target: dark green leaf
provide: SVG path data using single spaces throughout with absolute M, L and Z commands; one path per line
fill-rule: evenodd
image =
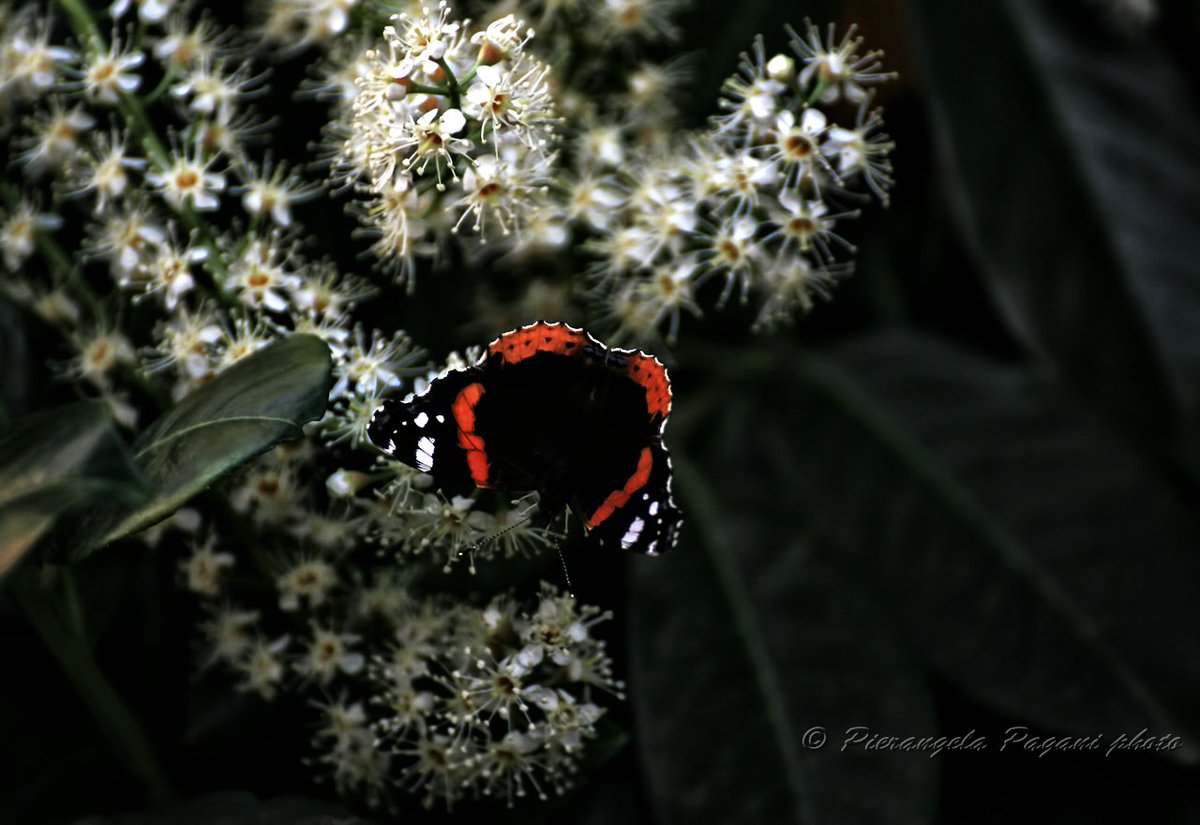
M 206 385 L 196 390 L 155 423 L 135 443 L 135 458 L 155 493 L 151 501 L 117 515 L 103 514 L 96 525 L 90 525 L 78 555 L 85 555 L 106 544 L 162 520 L 219 478 L 280 442 L 301 438 L 303 423 L 319 418 L 325 410 L 331 379 L 331 358 L 326 344 L 312 336 L 294 336 L 250 355 Z
M 333 803 L 297 797 L 282 797 L 260 801 L 247 791 L 228 791 L 210 794 L 174 805 L 160 812 L 106 817 L 91 817 L 79 821 L 77 825 L 274 825 L 281 823 L 292 825 L 368 825 L 370 821 L 349 814 L 346 809 Z
M 1125 444 L 1024 373 L 915 336 L 894 335 L 869 338 L 827 360 L 808 358 L 801 372 L 809 386 L 779 404 L 774 414 L 798 437 L 774 482 L 794 491 L 808 520 L 846 547 L 845 562 L 886 596 L 929 661 L 977 698 L 1012 715 L 1053 730 L 1083 734 L 1134 734 L 1143 728 L 1195 742 L 1200 726 L 1195 697 L 1200 690 L 1200 542 L 1194 521 L 1175 493 Z M 747 437 L 740 449 L 765 461 L 780 453 L 778 440 L 752 448 Z M 1188 745 L 1171 756 L 1195 759 L 1194 746 Z
M 25 319 L 17 305 L 4 296 L 0 296 L 0 364 L 4 365 L 4 380 L 0 384 L 0 424 L 15 416 L 23 414 L 29 407 L 33 368 Z
M 937 762 L 907 753 L 840 749 L 847 729 L 858 724 L 893 734 L 929 735 L 934 727 L 922 678 L 865 595 L 819 560 L 793 536 L 773 537 L 759 533 L 748 518 L 733 529 L 722 519 L 715 496 L 688 462 L 676 460 L 677 481 L 689 519 L 685 529 L 691 540 L 661 560 L 636 559 L 631 625 L 632 669 L 630 685 L 637 714 L 635 740 L 642 748 L 651 794 L 662 822 L 782 823 L 851 822 L 919 823 L 931 821 Z M 821 749 L 806 749 L 806 732 L 819 725 L 829 739 Z
M 1048 355 L 1070 384 L 1101 403 L 1103 411 L 1159 450 L 1180 449 L 1193 468 L 1199 467 L 1200 337 L 1195 334 L 1200 298 L 1195 221 L 1200 212 L 1200 123 L 1185 86 L 1167 60 L 1165 50 L 1148 40 L 1117 42 L 1100 32 L 1099 14 L 1076 4 L 1056 2 L 952 2 L 920 0 L 918 20 L 945 176 L 965 229 L 1011 323 L 1033 349 Z
M 0 578 L 8 574 L 28 550 L 69 512 L 96 502 L 135 504 L 144 497 L 143 483 L 131 460 L 128 449 L 114 429 L 102 403 L 81 403 L 45 411 L 13 422 L 0 437 Z

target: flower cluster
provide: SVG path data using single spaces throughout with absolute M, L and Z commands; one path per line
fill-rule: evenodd
M 743 59 L 741 71 L 724 83 L 723 114 L 713 119 L 711 128 L 682 140 L 668 140 L 622 174 L 605 174 L 602 164 L 589 164 L 574 194 L 574 204 L 598 235 L 592 246 L 599 259 L 592 269 L 596 292 L 620 327 L 633 338 L 644 338 L 666 327 L 669 339 L 677 335 L 681 312 L 700 313 L 696 295 L 712 279 L 720 283 L 718 306 L 735 294 L 744 303 L 758 295 L 757 328 L 775 327 L 812 308 L 814 297 L 827 297 L 834 282 L 851 271 L 845 258 L 854 248 L 840 233 L 841 224 L 859 214 L 854 206 L 873 196 L 885 204 L 892 181 L 889 154 L 892 147 L 868 88 L 892 77 L 880 71 L 879 53 L 857 54 L 861 41 L 850 30 L 838 41 L 831 28 L 824 39 L 810 23 L 804 36 L 792 33 L 792 55 L 777 54 L 768 58 L 761 38 Z M 850 111 L 852 120 L 839 124 L 830 118 L 833 110 Z M 598 201 L 608 213 L 601 221 L 588 213 Z
M 185 547 L 178 581 L 205 604 L 206 666 L 224 668 L 240 690 L 268 700 L 288 691 L 308 696 L 322 719 L 313 762 L 338 790 L 383 805 L 412 790 L 430 804 L 452 804 L 465 797 L 543 797 L 566 788 L 602 712 L 597 693 L 622 693 L 594 627 L 605 615 L 545 586 L 530 603 L 507 596 L 471 601 L 438 593 L 454 563 L 543 555 L 562 538 L 533 500 L 444 494 L 428 475 L 384 457 L 367 442 L 367 426 L 384 398 L 422 390 L 438 373 L 409 333 L 386 320 L 420 302 L 413 273 L 436 258 L 453 262 L 475 305 L 470 335 L 569 312 L 627 340 L 677 335 L 682 317 L 733 298 L 756 301 L 757 326 L 773 327 L 808 309 L 850 266 L 842 225 L 871 197 L 883 201 L 891 184 L 890 149 L 871 91 L 889 77 L 855 36 L 807 30 L 792 37 L 791 53 L 769 56 L 761 41 L 725 88 L 722 113 L 700 132 L 682 132 L 672 101 L 688 78 L 685 62 L 648 60 L 645 46 L 671 42 L 679 0 L 517 1 L 473 24 L 445 2 L 381 18 L 378 6 L 347 0 L 269 0 L 257 30 L 224 29 L 213 14 L 173 0 L 117 0 L 93 15 L 83 2 L 65 3 L 57 26 L 30 8 L 0 10 L 0 142 L 13 174 L 0 184 L 0 290 L 58 331 L 64 355 L 51 365 L 76 395 L 102 398 L 127 429 L 154 418 L 249 355 L 288 335 L 313 334 L 329 345 L 335 371 L 327 410 L 301 443 L 280 447 L 234 476 L 224 499 L 183 511 L 142 535 L 162 552 Z M 290 155 L 271 111 L 264 58 L 283 60 L 313 46 L 325 51 L 294 98 L 327 115 Z M 343 194 L 372 241 L 319 246 L 311 210 Z M 326 180 L 308 179 L 318 137 L 325 148 Z M 353 270 L 367 251 L 395 278 Z M 468 351 L 442 360 L 441 369 L 461 368 L 478 354 Z M 55 41 L 67 23 L 76 36 Z
M 509 805 L 530 793 L 542 799 L 569 789 L 586 741 L 594 737 L 603 709 L 593 701 L 597 693 L 620 696 L 624 686 L 612 676 L 612 661 L 592 628 L 609 617 L 544 583 L 530 609 L 508 596 L 497 597 L 483 608 L 417 591 L 409 581 L 386 566 L 352 573 L 329 552 L 294 559 L 276 575 L 277 609 L 246 609 L 229 602 L 223 571 L 234 564 L 233 554 L 215 551 L 213 541 L 196 542 L 192 554 L 180 566 L 185 586 L 206 599 L 209 614 L 203 625 L 209 666 L 219 665 L 237 676 L 239 689 L 269 701 L 286 691 L 307 695 L 320 714 L 311 764 L 343 794 L 358 796 L 372 806 L 391 805 L 399 791 L 418 793 L 426 805 L 452 805 L 464 797 L 498 797 Z
M 337 157 L 336 174 L 365 194 L 361 213 L 376 235 L 375 252 L 403 278 L 410 274 L 417 255 L 436 251 L 439 241 L 465 227 L 485 240 L 491 230 L 503 236 L 521 232 L 524 216 L 546 192 L 554 166 L 554 118 L 548 80 L 549 68 L 527 51 L 534 32 L 510 14 L 477 31 L 451 19 L 445 0 L 435 9 L 396 15 L 383 32 L 383 45 L 364 51 L 344 139 Z

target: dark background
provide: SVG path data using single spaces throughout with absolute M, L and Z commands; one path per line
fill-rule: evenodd
M 682 49 L 696 51 L 694 88 L 684 107 L 697 124 L 712 110 L 718 86 L 757 31 L 782 50 L 784 22 L 853 21 L 902 76 L 881 93 L 898 179 L 890 209 L 870 208 L 848 232 L 859 247 L 858 273 L 790 333 L 756 338 L 738 307 L 686 324 L 671 360 L 677 410 L 666 432 L 677 466 L 676 495 L 689 518 L 679 550 L 661 560 L 568 555 L 577 596 L 617 612 L 606 631 L 630 700 L 612 713 L 630 740 L 584 773 L 573 795 L 499 816 L 500 821 L 881 823 L 1200 821 L 1200 532 L 1200 418 L 1200 121 L 1197 117 L 1197 6 L 1166 0 L 1148 23 L 1120 13 L 1115 3 L 930 0 L 790 4 L 701 2 L 683 15 Z M 174 556 L 132 542 L 89 560 L 79 573 L 99 663 L 161 750 L 180 799 L 236 788 L 259 797 L 316 794 L 300 758 L 308 752 L 304 710 L 233 696 L 223 678 L 195 674 L 195 605 L 173 586 Z M 139 788 L 13 603 L 0 593 L 0 822 L 64 821 L 143 808 Z M 472 321 L 472 280 L 427 277 L 413 298 L 374 306 L 377 324 L 405 327 L 436 355 L 489 338 Z M 66 398 L 41 378 L 46 357 L 59 357 L 51 333 L 5 307 L 12 342 L 25 354 L 5 359 L 8 406 L 16 414 Z M 839 751 L 852 724 L 890 736 L 984 735 L 985 752 Z M 362 270 L 338 205 L 317 200 L 297 211 L 321 249 Z M 998 751 L 1006 729 L 1017 724 L 1040 736 L 1103 736 L 1101 753 Z M 277 153 L 296 159 L 311 151 L 286 124 L 322 118 L 320 105 L 267 99 L 281 117 Z M 1114 736 L 1177 735 L 1184 746 L 1171 752 L 1102 754 Z M 275 67 L 278 88 L 304 73 L 305 56 Z M 819 725 L 829 734 L 823 750 L 806 750 L 804 732 Z

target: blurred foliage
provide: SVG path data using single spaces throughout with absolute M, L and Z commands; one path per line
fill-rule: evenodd
M 677 411 L 667 429 L 688 522 L 679 550 L 662 560 L 566 556 L 579 598 L 612 608 L 628 634 L 611 649 L 630 686 L 629 745 L 590 771 L 570 797 L 493 816 L 499 822 L 868 823 L 1198 821 L 1200 742 L 1200 236 L 1193 227 L 1200 210 L 1200 72 L 1190 60 L 1200 25 L 1193 3 L 1164 0 L 1155 19 L 1143 24 L 1112 2 L 918 0 L 794 6 L 754 0 L 729 8 L 701 0 L 684 18 L 684 45 L 698 54 L 695 112 L 704 112 L 751 34 L 805 14 L 858 23 L 871 45 L 885 45 L 904 80 L 887 104 L 898 178 L 892 208 L 855 226 L 859 274 L 789 336 L 749 338 L 743 318 L 716 317 L 686 324 L 671 364 Z M 195 609 L 172 596 L 173 558 L 129 543 L 29 584 L 66 593 L 67 612 L 0 594 L 0 640 L 7 657 L 1 721 L 0 822 L 164 822 L 353 822 L 352 814 L 275 796 L 316 793 L 297 758 L 309 733 L 193 674 Z M 5 429 L 0 434 L 0 532 L 14 559 L 68 510 L 120 491 L 135 508 L 111 539 L 162 516 L 227 470 L 319 414 L 323 361 L 302 339 L 263 354 L 272 366 L 218 386 L 140 436 L 135 458 L 157 440 L 223 414 L 284 419 L 228 438 L 177 438 L 198 472 L 184 480 L 151 461 L 131 459 L 93 406 L 42 419 L 20 416 L 69 399 L 39 378 L 53 352 L 35 323 L 0 303 Z M 73 624 L 147 738 L 101 729 L 63 678 L 81 659 L 54 660 L 38 640 Z M 480 342 L 460 283 L 430 278 L 402 306 L 385 306 L 432 352 Z M 1182 747 L 1164 752 L 1029 753 L 998 746 L 1014 725 L 1040 736 L 1178 735 Z M 147 793 L 103 737 L 129 750 L 154 749 L 182 803 L 155 814 L 114 816 L 144 806 Z M 986 736 L 987 751 L 898 752 L 842 746 L 854 725 L 890 736 Z M 300 206 L 322 245 L 354 265 L 339 204 L 319 201 Z M 268 100 L 287 119 L 305 117 L 306 106 Z M 280 155 L 304 157 L 283 128 Z M 50 470 L 35 488 L 23 467 Z M 454 819 L 415 811 L 405 821 Z M 303 58 L 276 69 L 302 75 Z
M 303 438 L 302 424 L 318 419 L 324 413 L 331 381 L 329 348 L 319 339 L 311 336 L 294 336 L 246 357 L 221 375 L 189 395 L 140 435 L 133 444 L 134 458 L 154 493 L 150 500 L 126 511 L 109 508 L 78 525 L 79 539 L 70 550 L 71 558 L 80 558 L 113 541 L 133 534 L 163 519 L 226 474 L 278 444 Z

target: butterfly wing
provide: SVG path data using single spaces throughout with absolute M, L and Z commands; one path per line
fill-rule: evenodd
M 608 485 L 597 484 L 581 485 L 573 506 L 583 520 L 589 533 L 602 547 L 614 547 L 650 555 L 660 555 L 675 547 L 683 517 L 672 496 L 672 471 L 668 452 L 660 439 L 655 438 L 639 452 L 635 464 L 627 468 L 628 474 L 620 483 Z
M 471 396 L 470 387 L 477 385 L 481 377 L 477 368 L 450 371 L 432 381 L 424 393 L 401 400 L 388 399 L 375 413 L 368 428 L 368 437 L 384 453 L 433 477 L 441 485 L 455 487 L 479 486 L 472 469 L 470 454 L 463 446 L 459 423 L 455 416 L 456 402 L 460 411 L 466 407 L 460 400 Z

